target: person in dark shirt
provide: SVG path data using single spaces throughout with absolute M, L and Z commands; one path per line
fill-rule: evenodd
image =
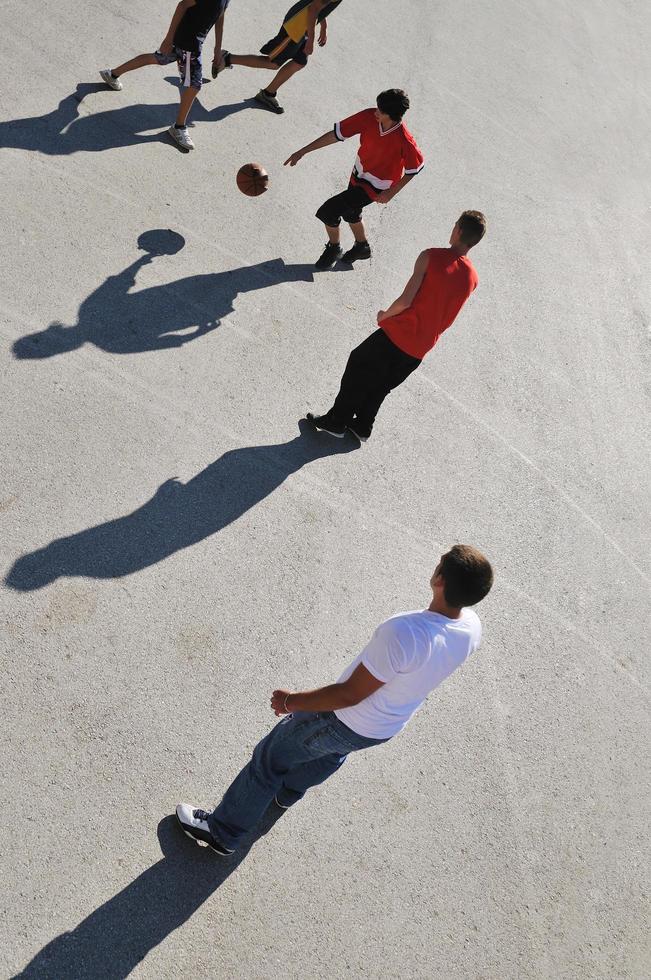
M 270 69 L 277 72 L 269 86 L 260 90 L 254 98 L 258 103 L 276 114 L 281 114 L 285 111 L 276 98 L 277 90 L 306 65 L 314 49 L 316 24 L 320 24 L 318 45 L 323 48 L 327 42 L 327 16 L 340 5 L 341 0 L 298 0 L 287 12 L 277 35 L 260 48 L 261 54 L 236 55 L 224 50 L 219 55 L 216 50 L 212 70 L 213 78 L 225 68 L 231 68 L 236 65 L 254 68 Z
M 167 132 L 182 151 L 187 152 L 194 149 L 194 144 L 188 132 L 186 123 L 189 111 L 202 85 L 202 66 L 201 55 L 203 43 L 212 27 L 215 26 L 215 59 L 221 56 L 224 14 L 230 0 L 179 0 L 167 33 L 158 50 L 153 53 L 143 53 L 113 69 L 100 70 L 100 76 L 109 87 L 115 90 L 122 90 L 120 75 L 147 65 L 165 65 L 177 61 L 182 86 L 179 109 L 175 123 Z

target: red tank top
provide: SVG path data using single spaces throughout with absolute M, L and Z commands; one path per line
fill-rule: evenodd
M 429 262 L 424 278 L 412 304 L 407 310 L 384 321 L 380 325 L 392 342 L 407 354 L 420 359 L 435 345 L 439 337 L 453 322 L 467 299 L 477 286 L 478 278 L 476 271 L 467 256 L 460 256 L 451 248 L 433 248 L 428 250 Z

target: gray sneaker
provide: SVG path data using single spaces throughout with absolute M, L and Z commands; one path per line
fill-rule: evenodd
M 180 128 L 174 125 L 169 128 L 168 133 L 173 140 L 185 153 L 195 148 L 194 144 L 188 132 L 186 127 Z
M 230 64 L 230 52 L 225 49 L 221 49 L 220 58 L 212 63 L 211 72 L 213 79 L 217 78 L 218 74 L 227 68 L 232 69 L 232 64 Z
M 255 101 L 277 114 L 284 114 L 284 109 L 278 102 L 276 97 L 269 95 L 263 88 L 255 95 Z
M 110 69 L 106 69 L 99 72 L 101 78 L 110 88 L 117 91 L 122 90 L 123 86 L 120 78 L 113 75 Z

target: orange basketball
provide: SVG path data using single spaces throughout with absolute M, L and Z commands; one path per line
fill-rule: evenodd
M 237 174 L 236 180 L 239 190 L 247 196 L 259 196 L 267 190 L 269 179 L 267 172 L 258 163 L 249 163 L 241 167 Z

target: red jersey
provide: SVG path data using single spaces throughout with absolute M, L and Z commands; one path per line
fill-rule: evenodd
M 360 145 L 351 180 L 353 184 L 357 184 L 363 188 L 374 201 L 383 190 L 389 188 L 402 178 L 403 174 L 418 174 L 424 165 L 424 158 L 414 138 L 402 122 L 384 132 L 375 116 L 375 109 L 366 109 L 336 123 L 334 127 L 334 132 L 338 140 L 342 141 L 356 135 L 360 135 Z
M 435 344 L 440 336 L 453 322 L 466 301 L 478 284 L 477 272 L 467 256 L 461 256 L 451 248 L 433 248 L 428 250 L 429 260 L 426 272 L 412 305 L 407 310 L 383 321 L 380 326 L 395 345 L 409 355 L 422 359 Z

